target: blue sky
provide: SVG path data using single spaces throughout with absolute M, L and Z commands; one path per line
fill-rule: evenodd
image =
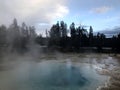
M 58 21 L 62 20 L 66 22 L 68 25 L 69 26 L 73 21 L 77 25 L 83 24 L 84 25 L 93 26 L 94 31 L 99 31 L 113 28 L 117 26 L 119 27 L 120 25 L 120 0 L 10 0 L 12 1 L 6 0 L 0 0 L 0 24 L 4 24 L 8 25 L 12 22 L 13 18 L 17 18 L 19 24 L 23 22 L 23 21 L 28 25 L 33 25 L 36 27 L 37 33 L 41 33 L 44 34 L 46 28 L 47 29 L 49 30 L 52 25 Z
M 114 28 L 115 26 L 119 26 L 120 24 L 120 5 L 119 7 L 120 0 L 86 0 L 88 1 L 84 0 L 69 0 L 68 5 L 67 3 L 69 10 L 68 16 L 67 14 L 63 19 L 64 20 L 69 23 L 69 22 L 73 21 L 77 24 L 82 24 L 86 25 L 90 26 L 89 25 L 93 26 L 94 30 L 95 31 L 106 30 L 104 29 Z

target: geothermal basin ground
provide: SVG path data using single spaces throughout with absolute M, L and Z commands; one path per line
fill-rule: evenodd
M 0 65 L 0 90 L 120 90 L 120 62 L 119 55 L 115 56 L 112 54 L 90 54 L 84 53 L 86 54 L 70 53 L 69 54 L 63 53 L 58 53 L 52 54 L 48 53 L 50 54 L 42 54 L 38 56 L 27 55 L 10 55 L 7 57 L 1 58 L 3 59 Z

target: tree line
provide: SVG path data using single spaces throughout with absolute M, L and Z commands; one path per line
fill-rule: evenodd
M 110 52 L 120 52 L 120 33 L 116 34 L 118 35 L 113 35 L 113 37 L 109 38 L 108 39 L 104 33 L 100 33 L 98 32 L 95 36 L 94 34 L 92 26 L 90 26 L 80 25 L 76 27 L 74 22 L 73 21 L 69 28 L 67 28 L 67 24 L 63 21 L 60 22 L 58 22 L 52 26 L 49 32 L 48 45 L 50 47 L 55 47 L 59 48 L 63 50 L 68 50 L 79 51 L 84 48 L 90 47 L 91 48 L 96 48 L 97 52 L 101 52 L 105 50 L 102 50 L 108 48 L 110 49 Z M 70 31 L 70 35 L 68 35 L 68 31 Z M 86 27 L 90 27 L 89 28 L 87 31 Z M 48 34 L 45 35 L 48 37 Z
M 52 49 L 57 49 L 65 51 L 80 51 L 84 48 L 90 47 L 91 48 L 96 48 L 98 52 L 102 52 L 104 48 L 108 48 L 112 49 L 109 51 L 114 52 L 120 52 L 120 33 L 119 33 L 115 36 L 114 34 L 113 37 L 109 38 L 107 38 L 105 34 L 98 32 L 95 36 L 94 34 L 92 26 L 89 26 L 89 28 L 87 31 L 86 26 L 82 25 L 80 25 L 76 27 L 74 22 L 72 22 L 68 29 L 68 27 L 66 23 L 64 21 L 58 22 L 51 27 L 49 31 L 46 30 L 45 33 L 46 33 L 46 37 L 42 37 L 41 33 L 40 35 L 37 34 L 34 26 L 27 26 L 24 22 L 20 25 L 18 25 L 17 21 L 15 18 L 10 26 L 9 24 L 9 27 L 4 26 L 6 25 L 1 25 L 0 28 L 0 53 L 5 51 L 12 52 L 20 52 L 22 53 L 28 51 L 30 46 L 34 44 L 36 44 L 41 46 L 45 46 L 48 48 L 46 49 L 54 48 Z
M 17 21 L 15 18 L 12 23 L 12 24 L 9 25 L 9 27 L 4 26 L 6 25 L 1 25 L 0 28 L 0 53 L 5 51 L 8 52 L 23 52 L 27 50 L 30 44 L 31 45 L 33 42 L 34 44 L 34 41 L 37 36 L 36 32 L 35 31 L 35 27 L 33 26 L 27 26 L 24 22 L 20 25 L 22 26 L 19 26 Z

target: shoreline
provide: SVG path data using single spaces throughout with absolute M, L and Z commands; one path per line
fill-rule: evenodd
M 112 70 L 110 70 L 106 73 L 103 74 L 110 76 L 109 77 L 109 78 L 107 82 L 104 82 L 106 83 L 102 86 L 100 86 L 96 89 L 99 90 L 120 90 L 120 67 L 117 67 Z

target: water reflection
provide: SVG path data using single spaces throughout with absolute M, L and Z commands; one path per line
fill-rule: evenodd
M 0 77 L 1 80 L 1 77 L 4 82 L 2 82 L 0 80 L 0 85 L 2 90 L 94 90 L 105 81 L 107 77 L 106 76 L 102 76 L 96 73 L 94 66 L 93 66 L 89 64 L 75 63 L 71 62 L 71 60 L 66 60 L 66 62 L 52 61 L 43 61 L 39 63 L 31 63 L 25 62 L 22 64 L 17 68 L 13 70 L 4 72 L 0 72 L 0 73 L 4 75 Z M 8 85 L 9 84 L 8 88 L 2 86 L 3 84 L 1 83 L 4 83 L 4 85 Z M 8 74 L 9 72 L 9 76 Z M 5 80 L 6 78 L 6 82 Z

